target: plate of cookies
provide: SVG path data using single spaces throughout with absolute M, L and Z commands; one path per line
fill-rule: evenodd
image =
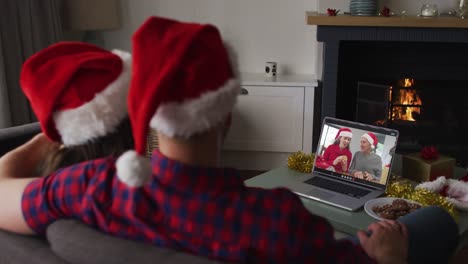
M 379 220 L 395 220 L 412 212 L 422 207 L 419 203 L 409 200 L 399 198 L 387 197 L 383 197 L 370 200 L 363 206 L 367 214 L 371 215 L 370 216 Z

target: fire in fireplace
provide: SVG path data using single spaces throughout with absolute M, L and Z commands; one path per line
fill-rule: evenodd
M 416 89 L 414 79 L 410 78 L 404 78 L 395 83 L 397 85 L 391 85 L 387 87 L 379 85 L 373 85 L 377 88 L 382 87 L 385 94 L 384 97 L 388 99 L 388 106 L 381 104 L 385 109 L 388 109 L 387 115 L 382 119 L 371 122 L 371 120 L 362 120 L 362 114 L 357 116 L 357 120 L 365 122 L 370 122 L 380 126 L 390 125 L 394 122 L 405 121 L 412 122 L 416 122 L 418 117 L 421 113 L 421 110 L 423 106 L 421 98 Z M 358 102 L 366 101 L 366 99 L 358 98 Z M 367 103 L 372 102 L 372 98 L 367 98 Z M 362 84 L 359 84 L 358 89 L 366 89 L 361 87 Z M 364 86 L 374 86 L 368 83 Z M 373 102 L 378 105 L 378 101 Z M 366 109 L 368 112 L 370 109 Z
M 468 82 L 460 81 L 420 80 L 408 77 L 393 81 L 358 82 L 355 110 L 355 121 L 393 128 L 400 131 L 399 150 L 404 153 L 418 150 L 427 145 L 435 145 L 441 148 L 442 152 L 455 156 L 460 164 L 464 166 L 468 165 L 467 155 L 463 154 L 467 146 L 464 140 L 464 132 L 467 127 L 467 114 L 465 96 Z
M 422 101 L 419 95 L 414 87 L 414 79 L 410 78 L 406 78 L 398 82 L 399 86 L 395 88 L 392 86 L 390 86 L 389 91 L 389 101 L 390 105 L 389 118 L 388 116 L 390 122 L 397 120 L 401 120 L 415 122 L 416 115 L 421 114 Z

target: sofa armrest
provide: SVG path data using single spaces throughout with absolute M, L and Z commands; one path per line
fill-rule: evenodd
M 45 239 L 35 236 L 30 236 L 20 235 L 0 230 L 0 263 L 5 264 L 27 263 L 32 264 L 69 264 L 54 254 Z
M 35 135 L 41 132 L 41 129 L 39 123 L 31 123 L 33 124 L 28 124 L 20 126 L 12 127 L 8 128 L 0 129 L 0 156 L 17 147 L 28 141 L 30 139 Z

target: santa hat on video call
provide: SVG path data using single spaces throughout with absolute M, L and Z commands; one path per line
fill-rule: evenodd
M 128 102 L 129 112 L 135 143 L 135 150 L 124 153 L 117 161 L 117 173 L 120 180 L 129 186 L 136 187 L 144 185 L 151 177 L 151 168 L 150 161 L 144 155 L 146 151 L 146 138 L 150 127 L 169 137 L 176 137 L 188 138 L 198 133 L 206 131 L 226 120 L 236 102 L 240 89 L 240 84 L 234 59 L 222 41 L 219 31 L 214 26 L 186 23 L 151 16 L 132 36 L 133 50 L 133 72 Z
M 372 149 L 375 149 L 377 147 L 378 141 L 378 140 L 375 134 L 371 132 L 367 132 L 369 133 L 365 133 L 361 138 L 365 138 L 371 145 Z
M 352 133 L 351 129 L 347 128 L 340 128 L 337 134 L 336 135 L 335 140 L 342 136 L 343 137 L 347 137 L 352 138 Z
M 114 132 L 123 119 L 127 116 L 126 101 L 129 87 L 131 71 L 131 54 L 116 49 L 111 52 L 90 44 L 78 42 L 59 42 L 33 55 L 23 64 L 20 80 L 23 91 L 29 100 L 34 111 L 46 136 L 53 141 L 62 143 L 67 146 L 79 145 Z

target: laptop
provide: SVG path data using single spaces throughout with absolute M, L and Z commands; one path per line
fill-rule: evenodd
M 361 208 L 367 201 L 381 196 L 385 191 L 390 178 L 391 168 L 394 158 L 399 132 L 395 130 L 332 118 L 325 118 L 323 124 L 320 138 L 315 157 L 314 168 L 310 176 L 296 180 L 292 180 L 286 184 L 289 189 L 301 196 L 351 211 L 355 211 Z

